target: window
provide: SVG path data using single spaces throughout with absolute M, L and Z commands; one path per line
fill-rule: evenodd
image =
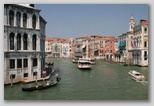
M 10 33 L 10 50 L 14 50 L 14 38 L 15 34 L 14 33 Z
M 35 30 L 36 26 L 36 17 L 37 16 L 33 15 L 32 20 L 32 26 Z
M 22 68 L 22 59 L 17 59 L 17 68 Z
M 26 28 L 27 28 L 27 14 L 25 12 L 23 15 L 23 27 Z
M 15 74 L 11 74 L 10 77 L 10 79 L 15 79 Z
M 24 34 L 23 37 L 23 49 L 26 50 L 27 50 L 27 43 L 28 45 L 27 41 L 28 43 L 27 38 L 27 34 Z
M 37 72 L 33 72 L 33 76 L 37 76 Z
M 28 77 L 28 73 L 24 73 L 24 77 Z
M 144 60 L 147 60 L 148 56 L 147 55 L 147 51 L 144 51 Z
M 24 59 L 24 68 L 27 67 L 28 67 L 28 59 Z
M 36 50 L 36 35 L 34 35 L 33 34 L 32 43 L 33 50 Z
M 147 28 L 144 28 L 144 33 L 147 34 Z
M 9 11 L 9 22 L 10 26 L 13 26 L 14 24 L 14 12 L 13 11 Z
M 37 58 L 34 58 L 33 61 L 33 67 L 36 67 L 37 65 Z
M 112 53 L 112 50 L 110 50 L 110 53 Z
M 147 47 L 147 41 L 144 41 L 144 47 Z
M 21 50 L 21 35 L 19 34 L 17 34 L 17 50 Z
M 16 26 L 19 27 L 20 27 L 20 20 L 21 16 L 20 12 L 17 12 L 16 15 Z
M 14 69 L 15 67 L 15 59 L 10 59 L 10 69 Z

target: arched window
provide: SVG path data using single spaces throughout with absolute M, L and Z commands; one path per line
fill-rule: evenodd
M 147 51 L 144 51 L 144 60 L 147 60 L 148 58 Z
M 36 17 L 37 16 L 33 15 L 32 20 L 32 26 L 35 30 L 36 26 Z
M 10 26 L 13 26 L 14 24 L 14 13 L 11 9 L 9 12 L 9 22 Z
M 21 50 L 21 34 L 17 34 L 17 50 Z
M 144 33 L 147 34 L 147 28 L 144 28 Z
M 14 50 L 14 38 L 15 34 L 14 33 L 10 33 L 10 50 Z
M 23 27 L 26 28 L 27 28 L 27 14 L 25 12 L 23 15 Z
M 144 47 L 147 47 L 147 41 L 144 41 Z
M 33 35 L 32 40 L 32 46 L 33 50 L 36 50 L 36 35 Z
M 24 34 L 23 37 L 23 49 L 26 50 L 27 50 L 28 39 L 27 38 L 27 34 Z
M 21 16 L 20 12 L 17 12 L 16 15 L 16 26 L 19 27 L 20 27 L 20 22 Z

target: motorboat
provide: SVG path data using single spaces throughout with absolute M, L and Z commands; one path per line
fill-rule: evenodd
M 75 58 L 73 59 L 72 60 L 73 63 L 78 63 L 79 58 L 78 60 L 78 58 Z
M 78 68 L 81 69 L 91 69 L 91 66 L 89 61 L 83 60 L 78 60 Z
M 130 76 L 131 74 L 132 79 L 136 80 L 137 81 L 144 81 L 145 79 L 144 75 L 134 70 L 130 70 L 128 73 Z
M 90 64 L 95 65 L 93 64 L 97 64 L 96 63 L 94 58 L 90 58 L 88 59 L 90 63 Z
M 79 60 L 81 60 L 90 61 L 88 62 L 92 65 L 96 64 L 95 59 L 93 58 L 79 58 Z

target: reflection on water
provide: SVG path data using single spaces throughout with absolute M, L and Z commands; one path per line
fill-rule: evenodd
M 4 92 L 4 96 L 5 100 L 15 100 L 13 99 L 20 100 L 72 100 L 147 100 L 148 98 L 148 67 L 141 67 L 131 66 L 125 67 L 120 64 L 116 63 L 112 64 L 101 60 L 96 60 L 96 65 L 92 65 L 92 69 L 90 70 L 79 70 L 76 63 L 72 63 L 71 59 L 51 59 L 51 58 L 47 60 L 50 61 L 54 62 L 54 67 L 60 69 L 59 74 L 61 76 L 61 80 L 58 85 L 52 88 L 47 89 L 31 93 L 29 92 L 22 92 L 21 88 L 23 84 L 14 84 L 12 89 L 9 84 L 9 86 L 5 86 Z M 131 70 L 134 69 L 140 72 L 146 77 L 146 81 L 144 82 L 137 82 L 131 79 L 128 74 L 129 70 Z

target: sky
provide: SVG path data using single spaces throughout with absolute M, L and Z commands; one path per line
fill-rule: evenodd
M 144 19 L 148 20 L 148 12 L 149 14 L 148 8 L 149 8 L 148 4 L 35 4 L 35 8 L 39 9 L 41 10 L 40 15 L 47 21 L 46 30 L 46 37 L 54 37 L 71 38 L 75 38 L 88 35 L 89 36 L 93 35 L 110 36 L 118 36 L 123 33 L 129 31 L 129 20 L 132 15 L 136 24 L 137 25 L 138 25 L 140 19 Z

